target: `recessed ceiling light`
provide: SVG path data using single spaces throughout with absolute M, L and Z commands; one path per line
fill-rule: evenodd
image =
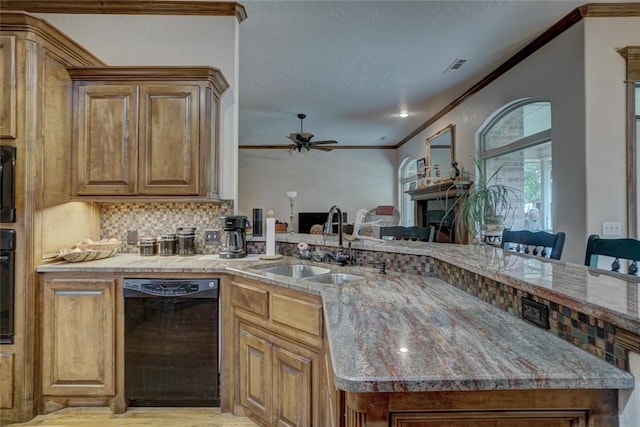
M 401 112 L 399 115 L 399 117 L 404 118 L 408 117 L 409 115 L 409 113 L 407 112 Z

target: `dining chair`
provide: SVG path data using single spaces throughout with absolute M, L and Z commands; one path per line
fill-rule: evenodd
M 502 249 L 513 250 L 516 252 L 558 260 L 561 258 L 565 240 L 565 232 L 550 233 L 543 231 L 533 232 L 526 230 L 515 230 L 505 229 L 502 234 L 501 245 Z
M 597 234 L 589 236 L 587 244 L 585 259 L 585 265 L 598 269 L 598 259 L 600 255 L 615 258 L 611 265 L 611 271 L 619 272 L 621 265 L 620 260 L 626 260 L 631 262 L 627 269 L 627 274 L 637 275 L 638 271 L 637 261 L 640 261 L 640 241 L 635 239 L 627 238 L 605 239 L 600 238 Z
M 382 227 L 380 231 L 380 237 L 383 239 L 388 238 L 392 238 L 392 240 L 410 240 L 430 242 L 434 242 L 435 230 L 435 226 L 421 227 L 414 226 L 410 227 L 396 226 L 391 227 Z

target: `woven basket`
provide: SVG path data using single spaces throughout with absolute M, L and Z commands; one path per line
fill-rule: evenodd
M 120 248 L 123 242 L 119 241 L 112 243 L 103 243 L 95 242 L 91 244 L 83 244 L 79 243 L 75 245 L 83 251 L 89 250 L 96 251 L 107 251 L 116 250 Z
M 69 262 L 81 262 L 102 259 L 110 257 L 114 255 L 118 252 L 119 247 L 106 250 L 85 250 L 78 252 L 74 252 L 70 249 L 61 249 L 58 255 L 58 257 L 63 259 Z

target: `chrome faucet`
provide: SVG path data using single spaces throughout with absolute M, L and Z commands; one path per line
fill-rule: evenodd
M 338 248 L 335 254 L 334 260 L 337 264 L 342 265 L 347 264 L 350 260 L 350 254 L 344 250 L 343 243 L 343 218 L 341 210 L 337 205 L 333 205 L 330 209 L 325 225 L 324 232 L 325 235 L 329 235 L 332 234 L 333 222 L 333 216 L 337 211 L 338 217 Z

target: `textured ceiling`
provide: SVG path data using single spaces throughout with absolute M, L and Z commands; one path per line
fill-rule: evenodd
M 287 135 L 300 129 L 296 113 L 307 113 L 303 129 L 315 135 L 314 140 L 335 139 L 343 146 L 364 145 L 395 145 L 425 122 L 428 118 L 585 1 L 521 1 L 243 1 L 249 18 L 240 25 L 239 145 L 288 145 Z M 444 71 L 457 59 L 467 59 L 459 70 Z M 409 112 L 409 117 L 401 119 L 398 115 L 403 108 Z

